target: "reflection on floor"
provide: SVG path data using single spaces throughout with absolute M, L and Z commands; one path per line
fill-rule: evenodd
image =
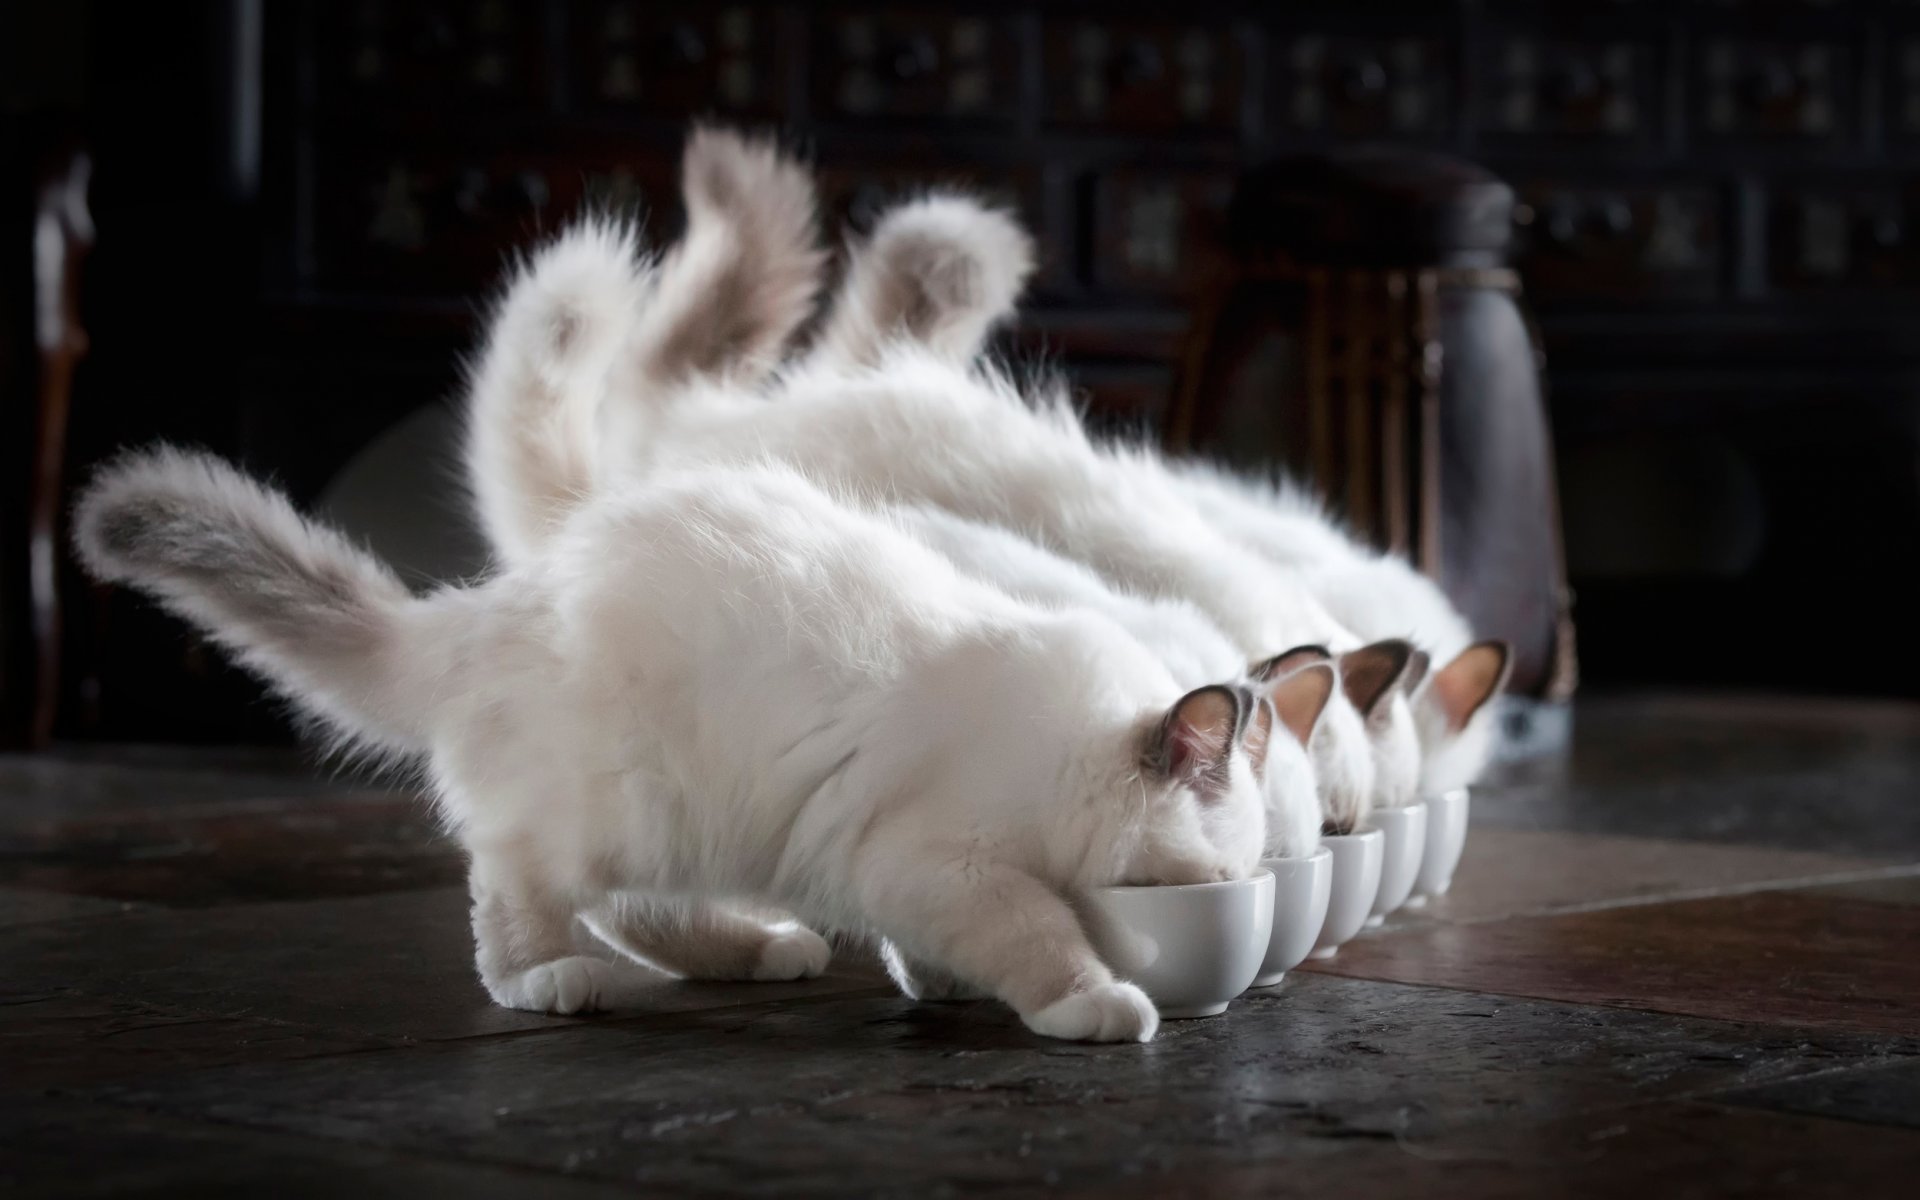
M 1111 1195 L 1444 1192 L 1454 1194 L 1871 1194 L 1892 1189 L 1920 1155 L 1920 707 L 1822 702 L 1646 699 L 1585 704 L 1569 761 L 1513 772 L 1475 797 L 1475 830 L 1453 894 L 1212 1020 L 1172 1023 L 1150 1047 L 1080 1047 L 1036 1040 L 997 1005 L 916 1005 L 899 997 L 856 955 L 811 984 L 701 986 L 663 980 L 647 1013 L 576 1021 L 490 1008 L 472 974 L 459 860 L 413 796 L 323 777 L 273 755 L 115 751 L 0 760 L 0 1184 L 13 1195 L 236 1190 L 490 1195 L 695 1194 L 911 1194 L 979 1188 Z

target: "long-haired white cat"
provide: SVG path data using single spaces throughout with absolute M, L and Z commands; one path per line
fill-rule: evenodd
M 700 377 L 748 388 L 769 374 L 779 346 L 809 302 L 811 184 L 796 165 L 765 148 L 701 130 L 691 140 L 684 175 L 689 234 L 658 263 L 638 258 L 630 233 L 607 222 L 585 224 L 533 253 L 503 299 L 471 379 L 466 458 L 477 510 L 502 563 L 526 562 L 574 509 L 614 484 L 596 455 L 597 428 L 622 416 L 604 411 L 610 386 L 659 389 Z M 922 505 L 880 508 L 888 520 L 946 556 L 963 572 L 1027 601 L 1055 608 L 1087 607 L 1108 615 L 1160 657 L 1177 681 L 1194 687 L 1250 674 L 1230 641 L 1189 605 L 1124 595 L 1087 570 L 1007 531 Z M 1267 802 L 1267 854 L 1306 855 L 1317 846 L 1322 818 L 1305 747 L 1333 688 L 1323 652 L 1255 666 L 1250 682 L 1271 706 L 1277 735 L 1267 744 L 1260 776 Z M 967 271 L 973 257 L 949 255 L 949 240 L 906 237 L 891 244 L 892 253 L 921 262 L 915 285 L 937 289 L 938 303 L 917 304 L 898 294 L 897 280 L 855 270 L 843 286 L 856 292 L 893 289 L 876 304 L 911 311 L 922 323 L 907 332 L 929 349 L 963 357 L 976 352 L 985 326 L 973 313 L 997 313 L 1011 303 L 1026 264 L 989 278 Z M 683 973 L 711 973 L 710 930 L 733 918 L 724 906 L 707 903 L 688 913 L 680 903 L 654 900 L 630 924 L 650 923 L 648 958 Z M 823 360 L 867 354 L 876 340 L 897 335 L 861 323 L 861 313 L 842 305 L 817 340 L 814 354 Z M 884 957 L 902 987 L 916 996 L 957 994 L 956 983 L 883 942 Z M 730 320 L 676 335 L 689 296 L 717 289 L 737 297 Z M 936 227 L 972 221 L 974 205 L 937 200 L 916 207 Z M 736 237 L 722 236 L 744 196 L 765 198 L 771 207 Z M 612 352 L 631 317 L 644 309 L 656 310 L 615 364 Z
M 799 366 L 758 389 L 702 377 L 664 388 L 643 364 L 654 346 L 678 342 L 682 326 L 726 325 L 728 295 L 674 282 L 671 257 L 649 286 L 685 301 L 668 308 L 639 303 L 605 388 L 626 402 L 600 406 L 601 444 L 617 452 L 592 470 L 640 476 L 685 465 L 779 458 L 844 496 L 866 495 L 874 503 L 922 503 L 1019 532 L 1092 568 L 1110 583 L 1147 595 L 1188 600 L 1207 614 L 1254 661 L 1306 642 L 1354 652 L 1361 644 L 1301 588 L 1215 532 L 1169 485 L 1135 480 L 1120 458 L 1093 446 L 1061 399 L 1032 405 L 998 375 L 956 367 L 955 337 L 925 332 L 963 328 L 972 340 L 987 322 L 948 322 L 938 297 L 997 297 L 1015 292 L 1022 271 L 976 270 L 982 222 L 1001 245 L 1026 245 L 1016 226 L 968 201 L 914 204 L 891 215 L 853 265 L 841 308 L 829 317 L 827 340 Z M 1314 765 L 1327 817 L 1342 828 L 1362 820 L 1385 776 L 1393 795 L 1413 789 L 1418 743 L 1392 718 L 1410 651 L 1395 645 L 1341 658 L 1343 690 L 1324 712 L 1313 738 Z M 689 199 L 690 221 L 709 245 L 724 245 L 722 230 L 766 229 L 759 203 L 797 212 L 811 202 L 805 177 L 751 170 L 758 187 L 721 186 Z M 573 333 L 584 321 L 606 322 L 601 280 L 629 280 L 639 271 L 629 254 L 588 230 L 564 235 L 556 256 L 585 263 L 602 251 L 595 280 L 580 281 L 576 303 L 557 305 L 570 337 L 549 343 L 556 377 L 593 372 L 574 358 L 573 347 L 601 344 Z M 763 163 L 769 151 L 713 134 L 690 145 L 687 181 L 721 179 L 740 164 Z M 885 247 L 905 247 L 907 263 L 950 265 L 934 287 L 866 286 L 860 282 L 911 274 L 884 260 Z M 517 426 L 538 443 L 551 431 L 523 421 Z M 876 295 L 901 311 L 861 309 Z M 771 197 L 779 186 L 805 192 L 802 199 Z M 881 353 L 877 367 L 856 359 Z M 524 491 L 554 490 L 535 480 Z M 539 461 L 538 446 L 518 460 Z
M 1245 877 L 1261 853 L 1263 808 L 1255 774 L 1272 711 L 1238 685 L 1182 692 L 1158 660 L 1100 614 L 1036 609 L 972 581 L 892 525 L 839 504 L 784 467 L 758 466 L 680 474 L 594 496 L 571 512 L 527 561 L 478 586 L 412 596 L 380 563 L 216 459 L 164 449 L 123 458 L 96 477 L 76 510 L 75 541 L 95 577 L 135 585 L 207 632 L 346 740 L 426 762 L 442 816 L 469 855 L 479 973 L 493 999 L 510 1007 L 569 1012 L 620 1006 L 638 967 L 576 953 L 569 935 L 576 914 L 614 946 L 647 961 L 651 900 L 712 899 L 773 904 L 827 928 L 869 931 L 1008 1002 L 1036 1032 L 1069 1039 L 1146 1040 L 1157 1028 L 1154 1008 L 1137 988 L 1115 979 L 1090 946 L 1070 903 L 1078 890 L 1118 883 L 1188 883 Z M 730 914 L 708 932 L 706 953 L 764 957 L 773 932 Z
M 698 377 L 748 389 L 770 373 L 779 346 L 811 302 L 805 279 L 818 268 L 810 241 L 811 184 L 797 166 L 765 147 L 698 130 L 690 143 L 684 172 L 689 234 L 657 263 L 638 258 L 630 234 L 607 223 L 587 223 L 533 254 L 495 312 L 490 340 L 471 377 L 467 462 L 477 509 L 502 562 L 526 561 L 575 508 L 615 483 L 596 453 L 599 426 L 619 423 L 621 412 L 606 412 L 610 389 L 669 389 Z M 1085 569 L 1006 531 L 925 506 L 881 506 L 884 517 L 947 557 L 961 572 L 1037 605 L 1103 611 L 1160 657 L 1176 681 L 1192 686 L 1250 675 L 1232 643 L 1191 606 L 1122 594 Z M 1267 853 L 1304 856 L 1317 845 L 1322 819 L 1305 747 L 1334 686 L 1322 654 L 1290 656 L 1286 672 L 1271 663 L 1257 665 L 1250 678 L 1280 727 L 1266 745 L 1260 777 L 1267 800 Z M 1009 304 L 1026 269 L 1024 259 L 990 278 L 968 270 L 975 258 L 948 254 L 950 238 L 920 239 L 910 229 L 889 251 L 919 265 L 913 286 L 936 289 L 937 303 L 914 303 L 889 275 L 854 270 L 842 287 L 873 295 L 876 310 L 905 309 L 922 322 L 907 332 L 928 349 L 964 358 L 976 351 L 985 326 L 974 314 L 999 312 Z M 633 921 L 651 921 L 650 957 L 683 970 L 710 957 L 702 943 L 717 920 L 712 903 L 689 915 L 673 902 L 655 901 Z M 862 311 L 843 305 L 821 331 L 813 354 L 822 361 L 862 356 L 896 332 L 865 325 Z M 883 941 L 883 956 L 900 986 L 916 997 L 961 994 L 958 982 Z M 712 292 L 733 296 L 728 317 L 682 331 L 691 297 Z M 967 224 L 977 211 L 971 204 L 933 199 L 915 207 L 935 227 Z M 648 312 L 617 363 L 610 354 L 627 319 Z M 744 197 L 758 197 L 770 207 L 751 222 L 735 222 Z M 1009 226 L 1012 245 L 997 247 L 1003 264 L 1024 239 Z
M 536 557 L 573 510 L 616 484 L 596 455 L 600 426 L 623 416 L 606 410 L 609 387 L 661 389 L 700 377 L 746 388 L 765 378 L 811 296 L 807 281 L 819 268 L 811 244 L 811 186 L 801 168 L 766 147 L 696 130 L 683 173 L 689 233 L 658 262 L 639 257 L 630 231 L 609 222 L 588 222 L 534 252 L 505 293 L 470 381 L 466 459 L 476 510 L 502 564 L 524 563 Z M 1179 604 L 1122 596 L 1085 569 L 1009 533 L 923 506 L 884 510 L 889 520 L 946 555 L 963 573 L 999 586 L 1018 598 L 1052 607 L 1088 607 L 1107 613 L 1160 655 L 1177 681 L 1196 686 L 1247 674 L 1237 650 L 1197 612 Z M 1307 854 L 1317 845 L 1322 820 L 1304 747 L 1331 692 L 1331 673 L 1303 659 L 1258 689 L 1272 706 L 1279 734 L 1266 746 L 1261 781 L 1268 800 L 1268 853 Z M 970 314 L 999 312 L 1010 303 L 1025 266 L 985 280 L 963 272 L 968 259 L 942 262 L 935 242 L 918 282 L 937 288 L 948 274 L 939 304 L 909 306 L 928 323 L 911 331 L 928 347 L 960 355 L 972 354 L 984 331 Z M 729 905 L 657 900 L 630 912 L 628 941 L 645 936 L 649 960 L 685 974 L 713 974 L 712 930 L 742 922 Z M 883 942 L 884 958 L 901 987 L 917 997 L 958 994 L 958 983 Z M 862 355 L 882 331 L 863 326 L 843 310 L 820 334 L 816 355 Z M 689 297 L 715 290 L 734 297 L 729 319 L 679 333 Z M 968 220 L 972 206 L 922 203 L 931 220 Z M 767 209 L 731 236 L 742 197 L 760 197 Z M 856 271 L 843 286 L 855 290 L 892 286 Z M 641 333 L 623 342 L 630 318 L 645 308 L 651 314 Z M 894 249 L 911 257 L 917 244 L 907 240 Z M 792 942 L 808 936 L 797 927 L 784 936 Z

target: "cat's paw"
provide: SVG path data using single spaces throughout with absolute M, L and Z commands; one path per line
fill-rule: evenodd
M 762 948 L 751 978 L 757 981 L 784 981 L 813 978 L 824 972 L 831 958 L 831 948 L 826 940 L 812 931 L 800 926 L 789 926 L 771 934 Z
M 1116 981 L 1073 993 L 1038 1012 L 1021 1015 L 1029 1028 L 1040 1035 L 1068 1040 L 1109 1042 L 1120 1041 L 1148 1042 L 1156 1034 L 1159 1023 L 1158 1010 L 1142 990 L 1130 983 Z
M 589 956 L 573 956 L 552 961 L 529 969 L 489 988 L 495 1001 L 505 1007 L 521 1010 L 566 1015 L 604 1011 L 631 1002 L 631 976 L 620 965 Z

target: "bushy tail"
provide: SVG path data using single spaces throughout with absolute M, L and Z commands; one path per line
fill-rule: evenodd
M 485 352 L 470 382 L 465 465 L 482 524 L 497 554 L 510 564 L 537 553 L 570 512 L 601 485 L 613 459 L 603 449 L 643 438 L 648 419 L 676 388 L 703 376 L 756 380 L 776 368 L 786 342 L 810 314 L 824 267 L 817 241 L 815 193 L 809 173 L 771 144 L 708 128 L 694 131 L 683 158 L 683 191 L 689 219 L 684 237 L 657 265 L 642 261 L 631 228 L 604 220 L 581 221 L 532 255 L 493 316 Z
M 1011 216 L 963 195 L 935 195 L 899 206 L 884 215 L 865 244 L 856 249 L 830 315 L 814 347 L 810 361 L 845 366 L 872 365 L 893 341 L 915 342 L 960 365 L 978 356 L 993 325 L 1010 315 L 1034 266 L 1032 241 Z
M 428 640 L 419 637 L 425 607 L 380 563 L 335 531 L 305 521 L 284 498 L 214 457 L 162 447 L 124 456 L 101 471 L 85 490 L 75 514 L 74 537 L 81 559 L 95 578 L 134 586 L 209 634 L 305 709 L 367 748 L 412 753 L 424 748 L 426 714 L 437 683 Z
M 787 341 L 812 312 L 826 261 L 818 243 L 816 195 L 810 172 L 771 141 L 757 141 L 723 129 L 695 129 L 682 158 L 682 189 L 688 224 L 683 238 L 661 261 L 633 328 L 626 361 L 642 390 L 671 387 L 705 375 L 758 380 L 777 367 Z
M 594 452 L 596 417 L 612 370 L 647 286 L 632 229 L 608 220 L 584 220 L 529 257 L 491 319 L 486 347 L 469 380 L 465 467 L 483 529 L 500 559 L 518 563 L 535 553 L 581 499 L 595 491 L 599 473 Z

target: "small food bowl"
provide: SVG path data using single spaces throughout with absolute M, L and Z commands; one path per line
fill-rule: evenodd
M 1463 787 L 1427 797 L 1426 803 L 1429 810 L 1425 851 L 1408 906 L 1423 906 L 1428 900 L 1446 894 L 1462 855 L 1467 834 L 1470 806 L 1470 790 Z
M 1349 834 L 1323 836 L 1321 847 L 1331 855 L 1332 878 L 1329 902 L 1324 922 L 1309 960 L 1331 959 L 1341 946 L 1359 932 L 1370 913 L 1380 887 L 1384 840 L 1380 831 L 1370 829 Z
M 1166 1020 L 1218 1015 L 1253 982 L 1267 953 L 1274 921 L 1274 873 L 1261 867 L 1248 879 L 1209 884 L 1101 888 L 1088 892 L 1082 920 L 1095 947 L 1117 977 L 1131 981 L 1146 992 Z
M 1365 925 L 1377 928 L 1386 916 L 1404 905 L 1411 894 L 1426 848 L 1428 811 L 1425 803 L 1415 803 L 1400 808 L 1375 809 L 1370 823 L 1384 835 L 1380 888 Z
M 1309 856 L 1265 859 L 1260 865 L 1274 875 L 1275 883 L 1271 939 L 1261 969 L 1251 986 L 1264 987 L 1280 984 L 1286 972 L 1301 963 L 1314 947 L 1324 925 L 1328 909 L 1333 878 L 1332 852 L 1322 846 Z

